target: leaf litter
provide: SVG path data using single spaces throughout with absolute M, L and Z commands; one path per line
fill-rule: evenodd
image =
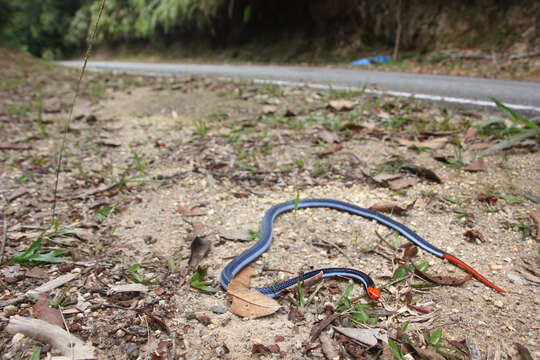
M 89 100 L 84 90 L 77 114 L 94 114 L 91 132 L 84 117 L 74 120 L 74 129 L 68 135 L 69 158 L 61 178 L 59 211 L 61 224 L 85 229 L 88 234 L 65 244 L 55 243 L 54 237 L 43 239 L 44 254 L 59 249 L 66 262 L 41 264 L 49 276 L 44 280 L 17 275 L 0 296 L 3 314 L 23 313 L 36 302 L 25 293 L 34 288 L 49 296 L 54 289 L 68 291 L 90 307 L 82 312 L 70 304 L 65 320 L 75 336 L 86 340 L 102 358 L 124 358 L 126 349 L 144 351 L 144 343 L 163 355 L 166 347 L 176 355 L 190 358 L 249 357 L 254 344 L 263 344 L 267 352 L 293 358 L 322 353 L 318 339 L 309 342 L 311 329 L 328 317 L 334 326 L 355 329 L 359 324 L 348 314 L 337 316 L 333 309 L 347 285 L 343 280 L 323 280 L 312 302 L 302 309 L 295 323 L 287 319 L 287 295 L 269 307 L 273 312 L 254 320 L 242 320 L 231 312 L 213 312 L 211 307 L 229 305 L 229 297 L 222 291 L 215 292 L 220 271 L 231 258 L 253 244 L 218 239 L 219 227 L 240 232 L 232 237 L 243 239 L 248 229 L 257 232 L 264 212 L 274 204 L 296 197 L 330 197 L 358 204 L 415 204 L 400 221 L 436 245 L 468 261 L 506 288 L 507 270 L 536 277 L 520 265 L 525 262 L 534 270 L 538 246 L 535 240 L 502 225 L 506 221 L 531 227 L 531 199 L 525 195 L 537 193 L 538 170 L 529 166 L 539 160 L 534 147 L 512 147 L 484 156 L 484 172 L 465 172 L 434 160 L 430 148 L 441 152 L 450 163 L 459 157 L 454 134 L 468 134 L 466 145 L 461 148 L 463 159 L 474 159 L 475 146 L 501 140 L 479 137 L 463 127 L 470 122 L 478 128 L 494 115 L 468 112 L 396 99 L 344 93 L 339 96 L 355 105 L 342 111 L 329 110 L 330 94 L 303 88 L 279 88 L 195 77 L 170 91 L 166 80 L 104 74 L 89 74 L 90 79 L 115 86 L 118 90 L 95 103 Z M 500 341 L 518 341 L 537 355 L 536 333 L 529 320 L 539 289 L 529 280 L 502 299 L 473 280 L 457 287 L 417 287 L 417 279 L 406 277 L 396 283 L 386 284 L 392 273 L 392 262 L 374 253 L 363 253 L 366 247 L 388 255 L 376 238 L 377 224 L 342 213 L 320 209 L 306 209 L 278 217 L 271 248 L 251 265 L 261 274 L 251 281 L 262 287 L 316 267 L 347 266 L 344 255 L 311 245 L 319 238 L 346 245 L 342 249 L 355 263 L 355 267 L 370 274 L 383 290 L 384 311 L 365 310 L 380 324 L 389 324 L 388 330 L 410 320 L 406 336 L 414 337 L 416 331 L 443 329 L 442 344 L 474 336 L 481 353 Z M 4 115 L 9 119 L 0 130 L 2 144 L 25 144 L 3 152 L 0 180 L 6 194 L 22 193 L 2 206 L 2 222 L 8 221 L 7 230 L 19 224 L 18 232 L 6 231 L 5 259 L 23 253 L 31 246 L 48 219 L 50 202 L 55 138 L 41 139 L 15 110 Z M 328 325 L 319 331 L 343 357 L 358 356 L 373 358 L 384 346 L 369 348 L 333 331 Z M 30 71 L 19 92 L 0 97 L 25 104 L 35 85 L 52 85 Z M 212 249 L 204 258 L 205 264 L 194 272 L 188 268 L 190 255 L 207 253 L 190 249 L 197 233 Z M 140 264 L 145 277 L 155 279 L 138 292 L 125 272 L 135 263 Z M 414 255 L 429 263 L 428 273 L 446 274 L 456 269 L 422 252 Z M 46 135 L 54 134 L 54 125 L 68 110 L 60 104 L 69 103 L 69 93 L 65 102 L 57 101 L 59 111 L 46 114 Z M 474 200 L 482 194 L 512 194 L 519 200 L 494 204 Z M 470 245 L 462 234 L 469 229 L 481 231 L 487 241 Z M 359 309 L 367 303 L 362 286 L 355 286 L 350 298 Z M 2 345 L 11 355 L 18 348 L 12 336 L 2 331 Z M 203 229 L 181 225 L 194 216 L 204 221 Z M 383 187 L 398 179 L 414 179 L 408 187 Z M 394 153 L 407 160 L 406 167 L 390 166 Z M 76 76 L 65 68 L 56 77 L 70 83 Z M 457 218 L 453 210 L 459 206 L 475 217 Z M 392 137 L 416 142 L 398 148 Z M 501 347 L 508 357 L 518 355 L 516 347 Z M 264 114 L 261 104 L 277 106 L 273 114 Z M 112 294 L 109 289 L 119 286 L 134 290 Z M 401 295 L 412 291 L 411 309 Z M 244 89 L 241 103 L 234 93 L 237 88 Z M 399 245 L 406 240 L 389 237 L 387 241 Z M 24 142 L 16 142 L 8 134 L 20 134 Z M 3 282 L 8 265 L 4 262 L 0 268 Z M 214 292 L 202 291 L 191 284 L 211 288 Z M 49 279 L 62 281 L 40 288 Z M 421 308 L 437 310 L 420 316 Z M 115 148 L 107 147 L 113 133 Z M 276 349 L 273 339 L 282 337 Z M 264 101 L 255 97 L 269 94 Z M 401 123 L 398 118 L 414 119 Z M 457 203 L 440 200 L 446 197 Z

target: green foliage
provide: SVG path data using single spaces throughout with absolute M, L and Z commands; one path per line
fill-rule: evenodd
M 0 43 L 48 59 L 63 57 L 69 49 L 64 42 L 64 36 L 69 30 L 72 17 L 82 4 L 83 0 L 66 1 L 62 0 L 43 0 L 39 1 L 27 0 L 20 0 L 14 1 L 0 0 L 0 36 Z
M 397 359 L 401 360 L 405 360 L 405 358 L 399 346 L 390 338 L 388 339 L 388 343 L 393 353 L 393 356 Z
M 133 265 L 127 270 L 128 276 L 129 274 L 130 279 L 137 283 L 148 284 L 152 282 L 155 278 L 156 277 L 148 278 L 147 278 L 139 274 L 138 272 L 141 267 L 141 265 L 137 263 Z
M 215 292 L 214 288 L 210 286 L 213 282 L 204 279 L 207 275 L 208 269 L 207 265 L 203 267 L 198 265 L 196 268 L 194 273 L 190 280 L 190 285 L 194 288 L 204 292 Z
M 67 250 L 60 249 L 51 251 L 46 254 L 41 248 L 41 243 L 43 239 L 39 238 L 30 245 L 28 249 L 19 254 L 12 257 L 9 261 L 11 263 L 15 263 L 26 266 L 39 266 L 54 263 L 58 263 L 65 262 L 65 260 L 59 256 L 65 253 Z

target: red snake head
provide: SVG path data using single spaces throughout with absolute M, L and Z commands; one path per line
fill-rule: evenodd
M 371 299 L 376 300 L 378 300 L 380 297 L 380 290 L 376 287 L 368 287 L 367 292 Z

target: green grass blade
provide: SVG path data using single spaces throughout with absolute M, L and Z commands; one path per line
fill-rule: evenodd
M 512 146 L 520 141 L 530 137 L 535 137 L 540 135 L 540 129 L 539 127 L 527 130 L 513 136 L 506 140 L 496 144 L 493 146 L 480 152 L 478 155 L 479 158 L 487 155 L 499 150 L 505 149 Z
M 498 108 L 509 116 L 511 120 L 515 121 L 514 122 L 523 124 L 525 127 L 533 129 L 538 127 L 537 125 L 530 121 L 526 119 L 522 116 L 496 99 L 492 97 L 492 101 L 494 101 Z

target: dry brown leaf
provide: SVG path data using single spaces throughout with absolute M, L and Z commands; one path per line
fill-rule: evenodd
M 484 243 L 485 240 L 483 235 L 480 231 L 476 230 L 469 230 L 465 232 L 464 235 L 469 242 L 473 242 L 477 239 Z
M 340 333 L 348 337 L 358 341 L 369 346 L 373 346 L 377 345 L 378 340 L 380 340 L 387 344 L 388 340 L 388 335 L 387 331 L 381 328 L 376 328 L 362 329 L 358 328 L 338 327 L 332 327 Z
M 177 206 L 178 210 L 182 215 L 187 216 L 199 216 L 206 215 L 206 213 L 205 211 L 201 209 L 196 207 L 190 208 L 185 207 L 180 205 Z
M 343 149 L 343 146 L 339 144 L 335 144 L 327 148 L 321 152 L 316 155 L 320 158 L 322 158 L 330 154 L 334 153 Z
M 328 107 L 335 111 L 339 112 L 344 111 L 349 111 L 353 109 L 356 104 L 355 102 L 341 99 L 342 100 L 333 100 L 329 102 Z
M 395 214 L 401 214 L 401 213 L 409 211 L 414 205 L 416 201 L 413 201 L 413 202 L 409 204 L 404 208 L 401 207 L 397 205 L 389 204 L 372 205 L 369 209 L 370 210 Z
M 463 167 L 462 169 L 466 171 L 477 172 L 486 170 L 485 169 L 485 164 L 483 160 L 484 159 L 477 159 L 468 165 Z
M 217 230 L 218 235 L 222 238 L 229 240 L 246 241 L 250 241 L 250 237 L 248 232 L 246 231 L 231 230 L 224 227 L 219 227 Z
M 250 285 L 251 277 L 252 277 L 258 274 L 257 273 L 255 269 L 248 265 L 249 266 L 244 267 L 241 271 L 237 273 L 234 279 L 238 281 L 247 287 L 251 286 Z
M 441 179 L 433 170 L 426 168 L 414 165 L 409 164 L 402 167 L 403 169 L 415 174 L 420 177 L 422 177 L 428 180 L 433 181 L 437 183 L 442 183 Z
M 47 295 L 41 294 L 37 302 L 33 305 L 32 310 L 33 316 L 37 319 L 45 321 L 50 324 L 58 326 L 61 328 L 64 328 L 64 324 L 60 310 L 55 308 L 50 307 L 47 299 Z
M 227 291 L 227 293 L 233 297 L 231 306 L 229 310 L 239 316 L 251 318 L 257 318 L 270 315 L 276 312 L 280 307 L 279 303 L 275 300 L 265 295 L 254 289 L 250 289 L 236 279 L 233 279 L 229 284 Z
M 388 185 L 390 189 L 394 190 L 398 190 L 406 188 L 415 185 L 418 181 L 417 179 L 413 178 L 399 178 L 399 179 L 388 181 Z
M 449 140 L 445 137 L 439 137 L 441 138 L 436 138 L 432 140 L 420 141 L 413 141 L 405 139 L 397 138 L 397 142 L 402 145 L 413 148 L 422 148 L 426 147 L 434 149 L 441 149 L 445 146 L 448 141 Z
M 322 334 L 319 339 L 321 343 L 321 348 L 326 358 L 327 359 L 331 360 L 340 358 L 339 353 L 336 349 L 335 343 L 334 342 L 330 337 L 328 334 Z
M 470 150 L 477 151 L 479 151 L 487 149 L 494 145 L 495 144 L 489 143 L 477 143 L 472 145 L 471 144 Z
M 535 224 L 537 231 L 536 241 L 539 242 L 540 242 L 540 210 L 536 210 L 532 212 L 531 211 L 530 216 L 531 218 Z
M 452 277 L 440 276 L 434 276 L 428 275 L 420 270 L 415 266 L 414 274 L 418 276 L 433 283 L 441 285 L 448 285 L 455 286 L 460 285 L 466 282 L 472 278 L 472 274 L 467 274 L 464 278 L 460 279 Z
M 197 265 L 201 260 L 208 252 L 210 248 L 209 242 L 205 240 L 201 237 L 196 236 L 193 240 L 191 244 L 191 252 L 189 262 L 189 266 L 193 267 Z
M 401 178 L 402 176 L 399 174 L 380 173 L 380 174 L 377 175 L 372 177 L 373 180 L 378 183 L 385 183 L 391 180 L 393 180 Z

